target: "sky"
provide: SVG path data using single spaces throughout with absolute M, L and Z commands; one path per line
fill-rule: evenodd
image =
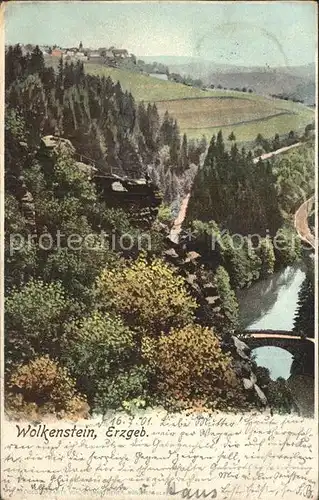
M 6 44 L 25 43 L 71 46 L 77 46 L 81 40 L 84 46 L 93 48 L 114 46 L 127 49 L 139 57 L 162 55 L 194 57 L 212 61 L 218 64 L 228 64 L 246 66 L 290 66 L 312 63 L 316 60 L 317 34 L 317 16 L 316 3 L 307 1 L 293 2 L 226 2 L 102 2 L 69 2 L 8 2 L 6 6 L 5 23 Z

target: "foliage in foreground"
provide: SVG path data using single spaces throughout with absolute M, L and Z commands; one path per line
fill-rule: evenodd
M 63 344 L 63 336 L 65 324 L 75 313 L 79 313 L 79 307 L 73 301 L 68 298 L 62 285 L 58 282 L 47 284 L 40 280 L 31 280 L 19 290 L 15 288 L 7 297 L 5 303 L 5 312 L 6 334 L 5 338 L 7 366 L 28 361 L 38 355 L 49 354 L 54 357 L 60 357 Z
M 163 335 L 159 339 L 149 338 L 144 338 L 143 353 L 155 374 L 154 390 L 158 393 L 161 400 L 169 404 L 180 408 L 190 406 L 194 403 L 209 408 L 227 409 L 228 406 L 242 406 L 245 402 L 243 391 L 232 368 L 230 356 L 222 352 L 219 341 L 212 330 L 198 325 L 188 325 L 180 329 L 172 329 L 168 335 Z
M 270 370 L 267 368 L 259 365 L 256 369 L 256 374 L 259 385 L 267 396 L 268 403 L 273 412 L 281 414 L 292 413 L 295 409 L 295 405 L 293 396 L 291 390 L 288 385 L 286 380 L 282 377 L 278 377 L 275 381 L 270 378 Z
M 66 351 L 63 357 L 72 374 L 77 378 L 79 390 L 87 395 L 90 405 L 98 411 L 104 411 L 108 408 L 121 408 L 124 402 L 142 396 L 145 392 L 146 378 L 142 368 L 137 365 L 137 353 L 134 338 L 134 334 L 128 327 L 124 325 L 121 319 L 108 313 L 102 313 L 95 311 L 89 316 L 70 325 L 68 329 L 68 339 Z
M 7 382 L 8 394 L 6 398 L 6 405 L 9 415 L 14 417 L 22 413 L 31 416 L 50 414 L 60 418 L 71 418 L 88 415 L 88 406 L 86 401 L 86 397 L 78 393 L 75 386 L 75 380 L 70 377 L 68 371 L 58 363 L 54 361 L 47 356 L 38 357 L 26 364 L 17 366 L 8 378 Z
M 141 254 L 137 260 L 128 265 L 123 262 L 111 268 L 105 268 L 97 282 L 97 298 L 103 306 L 119 314 L 127 324 L 139 331 L 145 332 L 149 335 L 157 336 L 164 332 L 168 332 L 172 327 L 181 327 L 192 321 L 196 303 L 187 291 L 183 278 L 179 275 L 161 259 L 156 258 L 149 262 Z

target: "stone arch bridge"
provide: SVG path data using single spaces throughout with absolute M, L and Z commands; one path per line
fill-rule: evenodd
M 261 347 L 266 347 L 268 346 L 281 348 L 289 352 L 293 355 L 293 368 L 296 374 L 305 374 L 314 376 L 314 362 L 315 338 L 303 337 L 290 331 L 258 330 L 259 331 L 249 330 L 242 335 L 237 337 L 241 340 L 252 350 Z

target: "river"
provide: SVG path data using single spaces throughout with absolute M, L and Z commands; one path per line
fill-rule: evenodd
M 268 278 L 252 285 L 249 289 L 240 291 L 237 295 L 240 308 L 240 319 L 241 327 L 247 330 L 277 330 L 291 331 L 293 327 L 293 322 L 297 307 L 299 289 L 305 277 L 305 266 L 301 265 L 288 266 L 283 270 L 273 274 Z M 277 377 L 289 378 L 292 359 L 292 355 L 283 349 L 275 347 L 262 347 L 254 350 L 257 364 L 269 368 L 271 378 L 275 380 Z

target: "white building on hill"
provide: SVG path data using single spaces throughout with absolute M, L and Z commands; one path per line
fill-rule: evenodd
M 168 81 L 168 77 L 166 73 L 150 73 L 150 76 L 164 81 Z

